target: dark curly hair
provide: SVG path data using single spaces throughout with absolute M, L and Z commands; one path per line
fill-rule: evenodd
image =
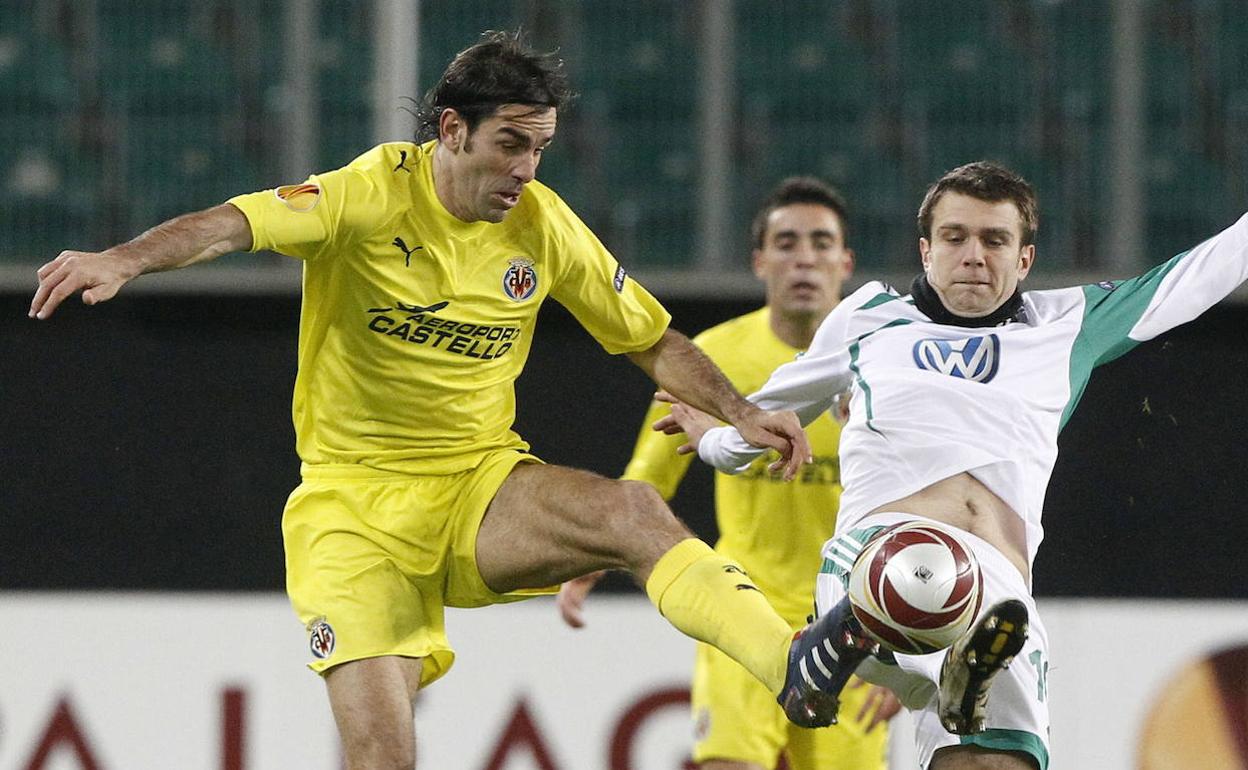
M 445 109 L 451 108 L 464 117 L 470 131 L 504 104 L 522 104 L 543 107 L 560 108 L 572 99 L 572 94 L 562 61 L 554 52 L 536 53 L 527 46 L 520 31 L 486 31 L 478 42 L 457 54 L 447 67 L 435 85 L 426 93 L 418 113 L 417 142 L 437 138 L 440 117 Z

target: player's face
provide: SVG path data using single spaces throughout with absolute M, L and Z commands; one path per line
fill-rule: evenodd
M 753 271 L 766 285 L 767 299 L 774 312 L 792 316 L 808 315 L 823 318 L 839 301 L 843 282 L 853 270 L 853 252 L 846 247 L 841 219 L 834 211 L 822 205 L 802 203 L 777 208 L 769 214 L 762 247 L 753 252 Z
M 920 238 L 920 252 L 928 280 L 949 311 L 965 317 L 982 317 L 996 310 L 1013 294 L 1018 284 L 1028 273 L 1034 259 L 1034 245 L 1021 246 L 1023 227 L 1020 213 L 1013 201 L 990 202 L 959 193 L 947 192 L 938 200 L 932 211 L 931 240 Z
M 450 211 L 464 221 L 501 222 L 509 211 L 517 205 L 525 185 L 533 180 L 544 151 L 554 136 L 556 124 L 556 109 L 509 103 L 498 108 L 494 114 L 482 121 L 470 133 L 463 119 L 450 119 L 448 136 L 442 138 L 452 151 L 450 167 Z

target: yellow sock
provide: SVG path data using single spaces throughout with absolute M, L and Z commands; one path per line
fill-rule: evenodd
M 774 693 L 778 693 L 784 682 L 788 652 L 793 632 L 739 566 L 715 552 L 701 540 L 691 538 L 680 542 L 659 558 L 646 582 L 646 591 L 651 601 L 671 624 L 690 637 L 713 645 L 740 663 Z

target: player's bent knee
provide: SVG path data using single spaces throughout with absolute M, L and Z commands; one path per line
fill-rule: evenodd
M 636 527 L 642 527 L 647 531 L 670 532 L 674 534 L 687 534 L 688 530 L 684 526 L 676 517 L 656 489 L 649 483 L 637 481 L 622 480 L 617 482 L 620 486 L 624 516 L 620 516 L 616 519 L 627 532 L 636 533 Z

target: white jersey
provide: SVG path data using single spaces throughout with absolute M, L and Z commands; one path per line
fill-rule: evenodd
M 843 490 L 836 532 L 850 529 L 870 511 L 966 471 L 1007 503 L 1025 522 L 1029 565 L 1042 539 L 1041 512 L 1057 453 L 1057 438 L 1081 396 L 1093 369 L 1167 330 L 1193 319 L 1248 279 L 1248 218 L 1247 214 L 1227 230 L 1134 279 L 1023 294 L 1022 312 L 998 327 L 969 328 L 935 323 L 917 309 L 911 296 L 901 296 L 884 284 L 871 281 L 847 298 L 825 319 L 805 356 L 779 368 L 750 400 L 767 409 L 793 409 L 805 424 L 831 407 L 834 394 L 852 385 L 851 418 L 843 430 L 840 449 Z M 709 430 L 697 448 L 704 461 L 727 473 L 742 469 L 762 451 L 745 443 L 733 427 Z

